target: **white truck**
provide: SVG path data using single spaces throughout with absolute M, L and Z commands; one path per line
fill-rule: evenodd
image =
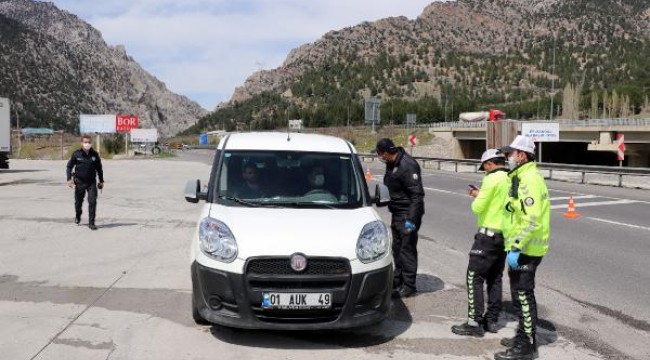
M 0 169 L 9 169 L 8 156 L 11 151 L 11 137 L 10 114 L 10 104 L 9 99 L 5 98 L 0 98 Z
M 459 114 L 459 120 L 465 122 L 469 122 L 492 121 L 497 121 L 505 119 L 505 113 L 499 110 L 491 109 L 489 111 L 471 112 L 465 112 Z

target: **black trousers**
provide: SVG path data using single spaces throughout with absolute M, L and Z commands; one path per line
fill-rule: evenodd
M 89 223 L 94 225 L 96 213 L 97 195 L 97 186 L 95 182 L 90 183 L 84 182 L 78 179 L 75 179 L 75 212 L 77 217 L 81 217 L 82 213 L 82 205 L 86 192 L 88 193 L 88 201 Z
M 418 237 L 418 233 L 421 223 L 421 218 L 415 219 L 414 223 L 417 229 L 409 233 L 404 228 L 406 220 L 404 215 L 392 215 L 391 227 L 393 239 L 392 249 L 395 267 L 393 286 L 396 289 L 402 286 L 412 290 L 416 290 L 416 279 L 418 263 L 418 254 L 417 249 Z
M 487 285 L 487 301 L 488 305 L 485 317 L 488 321 L 497 322 L 502 308 L 502 280 L 505 263 L 506 253 L 504 250 L 504 240 L 502 234 L 496 234 L 493 238 L 484 234 L 477 233 L 474 238 L 475 240 L 471 250 L 467 272 L 468 312 L 468 318 L 481 323 L 483 320 L 485 305 L 484 292 L 484 285 Z
M 521 254 L 519 258 L 519 266 L 515 269 L 509 269 L 508 273 L 510 282 L 512 302 L 517 314 L 519 321 L 518 328 L 516 332 L 516 336 L 518 340 L 527 342 L 536 345 L 536 328 L 538 320 L 536 300 L 534 292 L 536 271 L 542 260 L 542 257 L 534 257 Z

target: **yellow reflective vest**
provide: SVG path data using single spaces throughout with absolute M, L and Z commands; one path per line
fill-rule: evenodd
M 533 256 L 544 256 L 547 252 L 549 247 L 550 227 L 550 212 L 551 206 L 547 187 L 542 176 L 539 172 L 536 163 L 529 162 L 511 171 L 508 175 L 511 181 L 509 199 L 506 205 L 507 214 L 504 228 L 505 246 L 506 251 L 516 248 L 526 255 Z
M 506 169 L 496 169 L 489 173 L 483 178 L 478 195 L 472 203 L 471 208 L 473 213 L 477 215 L 477 224 L 479 228 L 487 228 L 496 231 L 502 232 L 505 215 L 504 208 L 508 200 L 508 193 L 510 186 L 510 181 Z

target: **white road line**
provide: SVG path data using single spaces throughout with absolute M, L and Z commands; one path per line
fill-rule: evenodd
M 608 197 L 604 197 L 593 195 L 583 195 L 579 196 L 573 196 L 573 199 L 585 199 L 600 198 L 613 199 Z M 568 200 L 571 198 L 569 197 L 553 197 L 548 200 L 554 201 L 561 200 Z
M 650 231 L 650 227 L 647 227 L 636 225 L 624 223 L 598 218 L 591 217 L 587 217 L 587 219 L 605 223 L 617 225 L 644 230 Z
M 623 199 L 619 200 L 607 201 L 592 202 L 576 204 L 576 209 L 587 207 L 599 206 L 614 205 L 621 205 L 626 204 L 639 203 L 639 201 Z M 550 209 L 567 209 L 566 203 L 561 205 L 552 205 Z
M 469 197 L 466 193 L 461 193 L 445 190 L 433 188 L 425 187 L 423 188 L 426 190 L 443 193 L 455 195 Z

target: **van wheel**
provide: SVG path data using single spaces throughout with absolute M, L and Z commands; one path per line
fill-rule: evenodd
M 204 319 L 200 314 L 198 308 L 196 304 L 194 293 L 192 293 L 192 316 L 195 323 L 199 325 L 210 325 L 211 323 Z

